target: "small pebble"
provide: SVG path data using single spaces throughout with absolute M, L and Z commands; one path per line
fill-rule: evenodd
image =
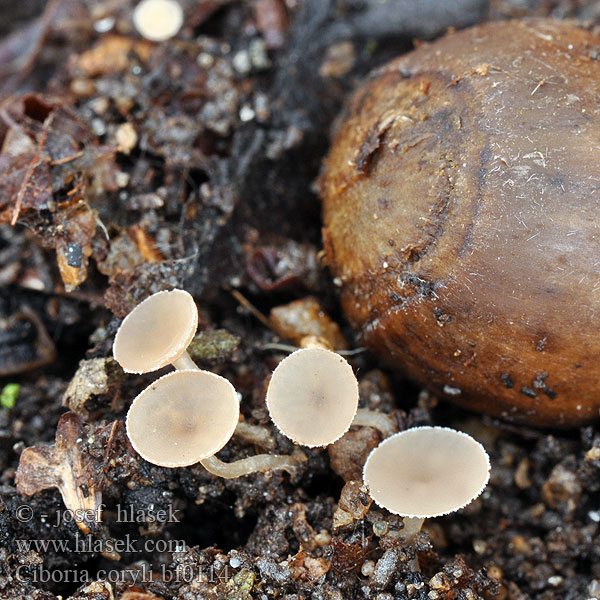
M 100 119 L 96 118 L 91 121 L 91 126 L 93 133 L 97 136 L 102 136 L 106 134 L 106 125 L 104 121 Z
M 94 24 L 94 30 L 99 33 L 105 33 L 109 31 L 114 27 L 115 23 L 115 18 L 112 16 L 108 16 L 98 20 Z
M 388 530 L 388 523 L 384 521 L 377 521 L 373 526 L 373 532 L 377 537 L 381 537 L 387 534 Z
M 585 459 L 591 462 L 598 460 L 600 460 L 600 447 L 596 446 L 593 447 L 585 453 Z
M 248 74 L 251 69 L 251 64 L 250 57 L 247 51 L 243 50 L 235 54 L 232 60 L 232 64 L 234 68 L 239 74 L 244 75 Z
M 588 586 L 587 591 L 588 594 L 591 598 L 600 599 L 600 580 L 596 579 L 593 579 Z
M 206 69 L 210 68 L 214 64 L 215 60 L 211 54 L 205 52 L 201 52 L 198 56 L 196 60 L 197 60 L 198 65 Z
M 255 111 L 250 107 L 251 106 L 245 105 L 240 109 L 239 114 L 240 120 L 243 122 L 247 122 L 253 120 L 255 117 Z
M 375 565 L 374 561 L 370 560 L 366 560 L 363 564 L 361 568 L 361 572 L 363 576 L 367 577 L 371 575 L 374 571 L 375 569 Z
M 128 155 L 134 149 L 138 142 L 138 136 L 134 127 L 131 123 L 127 122 L 120 125 L 117 130 L 115 136 L 118 147 L 118 151 Z

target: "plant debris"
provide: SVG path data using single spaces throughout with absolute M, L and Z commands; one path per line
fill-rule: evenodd
M 78 416 L 73 413 L 66 413 L 61 418 L 57 427 L 55 445 L 51 447 L 41 446 L 27 448 L 22 452 L 15 480 L 18 491 L 28 497 L 46 489 L 55 487 L 59 489 L 66 507 L 75 515 L 79 517 L 76 521 L 83 533 L 89 533 L 96 528 L 99 520 L 101 503 L 101 492 L 95 480 L 95 466 L 82 458 L 80 446 L 83 429 Z

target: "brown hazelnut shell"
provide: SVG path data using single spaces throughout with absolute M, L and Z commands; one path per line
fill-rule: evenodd
M 600 414 L 600 65 L 596 55 L 600 38 L 578 26 L 564 22 L 539 20 L 492 23 L 463 30 L 421 47 L 373 72 L 352 98 L 340 120 L 320 183 L 324 215 L 323 237 L 327 260 L 340 291 L 345 314 L 359 333 L 359 341 L 375 350 L 382 358 L 439 394 L 461 405 L 510 420 L 544 426 L 572 426 L 591 421 Z

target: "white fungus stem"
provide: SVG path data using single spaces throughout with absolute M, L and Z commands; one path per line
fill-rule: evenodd
M 281 455 L 283 456 L 265 454 L 257 455 L 229 463 L 224 462 L 214 456 L 199 461 L 206 470 L 215 475 L 227 479 L 231 479 L 257 472 L 263 472 L 271 470 L 285 470 L 292 474 L 295 467 L 306 460 L 306 458 L 303 453 L 295 453 L 295 456 Z
M 404 527 L 401 532 L 402 537 L 407 541 L 412 541 L 420 531 L 424 522 L 424 518 L 414 517 L 404 517 L 403 521 Z
M 174 368 L 178 370 L 200 370 L 189 355 L 187 351 L 184 351 L 178 358 L 171 363 Z
M 404 527 L 401 533 L 403 540 L 408 543 L 413 542 L 415 538 L 420 531 L 425 518 L 413 517 L 404 517 L 403 521 Z M 420 566 L 417 552 L 415 556 L 409 561 L 408 565 L 411 572 L 420 572 Z
M 266 343 L 260 348 L 263 350 L 273 350 L 291 353 L 299 349 L 298 347 L 292 345 L 274 342 L 270 343 Z
M 384 438 L 387 438 L 397 432 L 397 428 L 392 418 L 388 415 L 384 413 L 367 409 L 358 409 L 355 417 L 352 423 L 353 426 L 366 426 L 375 428 L 381 432 Z

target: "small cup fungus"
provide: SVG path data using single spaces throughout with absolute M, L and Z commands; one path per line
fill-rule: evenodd
M 192 296 L 184 290 L 176 289 L 156 293 L 146 299 L 132 310 L 123 321 L 117 333 L 113 346 L 113 356 L 126 372 L 140 374 L 157 370 L 169 364 L 178 369 L 198 369 L 186 350 L 196 332 L 198 324 L 198 311 Z
M 181 5 L 175 0 L 142 0 L 136 7 L 133 13 L 133 22 L 136 29 L 143 37 L 149 40 L 158 42 L 168 40 L 177 34 L 183 23 L 183 11 Z
M 322 447 L 333 443 L 343 436 L 351 426 L 367 426 L 377 428 L 385 438 L 397 431 L 395 424 L 389 415 L 366 409 L 358 409 L 359 390 L 357 380 L 350 365 L 343 357 L 311 339 L 311 343 L 305 345 L 282 360 L 273 373 L 267 389 L 266 401 L 270 416 L 280 432 L 298 444 L 310 447 Z
M 135 450 L 147 461 L 160 466 L 171 467 L 189 466 L 213 455 L 224 447 L 233 434 L 239 418 L 239 403 L 235 389 L 228 380 L 208 371 L 195 370 L 191 371 L 177 371 L 163 376 L 150 385 L 135 398 L 128 412 L 126 424 L 128 436 Z
M 363 479 L 375 503 L 393 513 L 404 516 L 404 537 L 409 540 L 418 533 L 425 518 L 440 516 L 459 510 L 471 502 L 483 491 L 489 479 L 490 464 L 488 455 L 482 445 L 465 433 L 442 427 L 417 427 L 396 434 L 385 440 L 371 452 L 364 466 Z
M 298 350 L 282 360 L 273 373 L 267 390 L 266 401 L 270 417 L 281 432 L 298 444 L 310 447 L 325 446 L 340 438 L 350 427 L 357 411 L 359 394 L 357 380 L 348 362 L 337 354 L 323 348 L 311 347 Z
M 127 434 L 135 450 L 147 461 L 157 465 L 171 468 L 189 466 L 199 462 L 210 472 L 224 478 L 239 477 L 253 472 L 277 469 L 290 469 L 298 464 L 300 457 L 265 455 L 258 455 L 230 463 L 225 463 L 214 456 L 231 438 L 238 424 L 239 412 L 239 401 L 235 389 L 227 379 L 208 371 L 198 370 L 182 370 L 165 375 L 150 385 L 135 398 L 129 410 L 126 422 Z

